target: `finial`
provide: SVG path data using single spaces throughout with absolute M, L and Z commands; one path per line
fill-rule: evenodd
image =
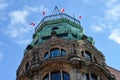
M 53 10 L 52 15 L 56 14 L 60 14 L 60 11 L 56 5 L 55 8 Z

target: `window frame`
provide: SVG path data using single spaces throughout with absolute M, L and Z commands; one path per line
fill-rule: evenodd
M 70 80 L 70 76 L 69 73 L 66 72 L 62 70 L 60 70 L 58 71 L 48 72 L 45 76 L 44 78 L 43 76 L 43 80 L 50 80 L 48 79 L 53 80 L 55 79 L 52 79 L 52 75 L 56 73 L 59 74 L 59 79 L 56 80 Z M 66 77 L 67 78 L 64 77 L 65 75 Z
M 53 48 L 51 49 L 47 52 L 44 54 L 44 58 L 46 59 L 58 57 L 65 56 L 66 54 L 66 50 L 65 49 L 57 48 Z M 50 53 L 54 50 L 59 50 L 57 55 L 55 56 L 54 57 L 54 52 L 52 53 Z
M 84 73 L 83 78 L 83 80 L 98 80 L 98 76 L 93 73 L 89 73 L 91 72 L 88 73 Z
M 86 51 L 84 53 L 84 57 L 88 60 L 92 60 L 92 56 L 90 52 Z
M 52 58 L 60 56 L 61 52 L 60 54 L 60 49 L 58 48 L 54 48 L 50 50 L 50 57 L 52 57 Z

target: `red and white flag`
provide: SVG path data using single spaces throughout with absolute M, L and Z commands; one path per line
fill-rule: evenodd
M 64 8 L 63 8 L 59 11 L 63 13 L 65 11 Z
M 79 19 L 82 19 L 82 16 L 79 16 Z
M 33 22 L 30 23 L 31 26 L 35 26 L 35 23 Z
M 46 12 L 44 11 L 42 11 L 42 15 L 45 16 L 46 14 Z

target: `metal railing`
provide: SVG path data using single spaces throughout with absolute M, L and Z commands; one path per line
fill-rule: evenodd
M 76 19 L 75 18 L 68 15 L 64 13 L 61 13 L 52 15 L 48 16 L 45 16 L 38 25 L 35 29 L 36 32 L 42 24 L 43 23 L 47 21 L 49 21 L 57 19 L 65 18 L 79 25 L 80 25 L 80 21 Z

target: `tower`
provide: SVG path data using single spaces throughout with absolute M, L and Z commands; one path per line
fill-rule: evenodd
M 17 71 L 17 79 L 15 80 L 116 80 L 115 78 L 106 67 L 105 58 L 103 54 L 96 48 L 95 49 L 94 43 L 95 43 L 92 37 L 88 37 L 88 36 L 84 34 L 82 26 L 80 25 L 80 21 L 64 13 L 61 13 L 57 7 L 54 8 L 52 15 L 48 16 L 45 16 L 38 25 L 35 30 L 35 32 L 33 35 L 33 39 L 31 43 L 27 46 L 24 52 L 24 56 L 22 61 Z

